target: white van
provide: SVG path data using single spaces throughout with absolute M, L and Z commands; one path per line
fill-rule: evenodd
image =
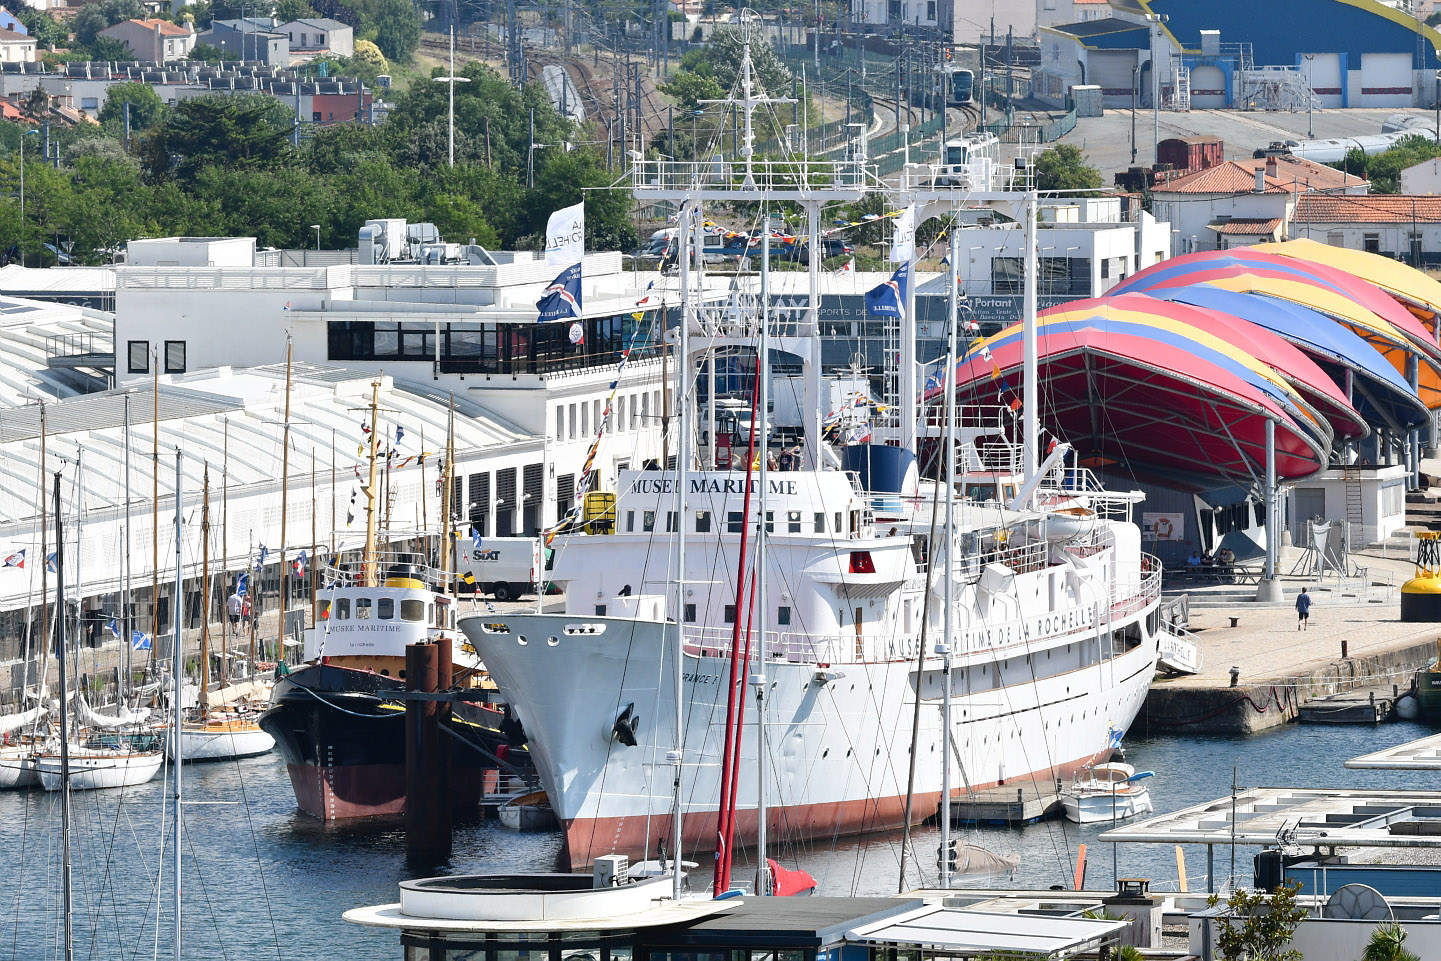
M 538 561 L 538 542 L 535 538 L 515 537 L 483 538 L 479 547 L 475 547 L 472 540 L 463 535 L 458 539 L 455 554 L 455 569 L 460 582 L 460 590 L 489 594 L 503 601 L 534 593 L 536 589 Z M 473 588 L 466 577 L 467 573 L 475 578 Z

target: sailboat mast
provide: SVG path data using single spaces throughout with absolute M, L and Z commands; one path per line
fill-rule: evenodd
M 155 668 L 159 645 L 158 635 L 159 595 L 158 586 L 159 566 L 158 531 L 159 527 L 158 514 L 159 496 L 158 473 L 159 468 L 158 449 L 158 419 L 159 397 L 158 378 L 159 374 L 158 355 L 152 350 L 151 360 L 152 368 L 152 397 L 153 401 L 152 424 L 152 573 L 151 618 L 150 625 L 152 641 L 148 660 L 151 668 Z
M 311 553 L 309 561 L 311 588 L 312 615 L 311 622 L 312 626 L 317 626 L 319 618 L 318 601 L 318 580 L 319 568 L 317 560 L 317 516 L 318 510 L 317 487 L 316 460 L 314 447 L 312 445 L 311 468 L 311 493 L 312 497 L 311 512 L 312 517 L 311 532 Z M 278 653 L 283 654 L 283 648 Z
M 766 571 L 768 538 L 767 479 L 769 452 L 768 418 L 769 378 L 768 350 L 769 280 L 771 245 L 770 216 L 768 210 L 763 218 L 760 326 L 758 345 L 758 397 L 752 421 L 752 431 L 759 430 L 759 521 L 756 546 L 755 590 L 760 614 L 756 672 L 752 680 L 755 689 L 757 745 L 757 874 L 754 891 L 762 897 L 771 894 L 767 861 L 768 839 L 768 802 L 766 786 L 766 767 L 767 753 L 765 711 L 767 649 L 766 634 L 768 603 Z M 819 256 L 813 249 L 810 257 Z
M 48 598 L 48 525 L 46 515 L 46 498 L 44 494 L 44 480 L 46 468 L 46 446 L 47 428 L 45 402 L 39 402 L 40 425 L 39 456 L 41 476 L 41 555 L 40 560 L 42 611 L 42 655 L 48 663 L 50 644 L 50 610 Z M 63 677 L 63 660 L 61 673 Z
M 183 817 L 183 740 L 181 736 L 183 716 L 183 680 L 184 670 L 181 621 L 181 609 L 183 585 L 182 468 L 182 454 L 178 447 L 175 454 L 175 589 L 172 601 L 173 631 L 173 651 L 172 680 L 175 757 L 173 817 L 173 891 L 174 961 L 182 961 L 182 919 Z
M 73 891 L 70 832 L 70 779 L 68 744 L 68 696 L 66 672 L 66 618 L 60 617 L 57 624 L 59 683 L 59 704 L 61 772 L 62 870 L 62 898 L 64 961 L 74 961 L 73 942 Z M 63 573 L 63 520 L 61 510 L 61 471 L 54 474 L 53 499 L 55 518 L 57 585 L 56 606 L 63 612 L 65 603 Z
M 676 544 L 676 606 L 672 623 L 676 626 L 673 656 L 673 676 L 674 724 L 672 749 L 668 758 L 674 765 L 672 824 L 673 899 L 679 902 L 683 895 L 682 863 L 683 859 L 682 782 L 684 732 L 684 621 L 686 582 L 685 548 L 687 527 L 686 491 L 689 462 L 689 401 L 685 394 L 686 374 L 689 364 L 689 333 L 694 307 L 689 288 L 691 251 L 688 242 L 694 229 L 692 213 L 699 217 L 700 207 L 683 203 L 680 211 L 681 319 L 678 340 L 678 361 L 676 368 L 677 397 L 680 401 L 677 446 L 677 473 L 676 496 L 678 525 Z M 695 254 L 699 259 L 700 251 L 698 245 Z
M 122 567 L 121 616 L 120 621 L 125 673 L 117 693 L 122 706 L 127 705 L 127 689 L 132 680 L 131 654 L 132 650 L 131 587 L 130 579 L 132 566 L 130 560 L 131 544 L 130 413 L 130 396 L 128 392 L 124 398 L 124 509 L 121 559 Z
M 1037 312 L 1037 235 L 1038 193 L 1033 187 L 1026 195 L 1024 271 L 1023 362 L 1023 390 L 1024 410 L 1023 451 L 1025 474 L 1025 481 L 1029 483 L 1037 475 L 1040 456 L 1039 427 L 1039 390 Z
M 363 560 L 363 586 L 374 587 L 379 583 L 376 568 L 377 563 L 376 548 L 376 499 L 375 486 L 377 479 L 378 413 L 380 380 L 372 381 L 371 418 L 369 437 L 369 455 L 368 482 L 365 489 L 366 501 L 366 535 Z
M 83 614 L 83 597 L 80 574 L 83 552 L 82 541 L 84 524 L 83 449 L 77 444 L 77 453 L 75 483 L 76 511 L 77 515 L 76 536 L 76 558 L 74 566 L 76 573 L 74 583 L 77 605 L 77 614 Z M 76 655 L 77 689 L 79 685 L 78 670 L 79 658 L 79 633 L 83 628 L 83 619 L 77 616 L 77 649 Z M 68 613 L 63 606 L 57 609 L 57 616 L 63 620 Z M 63 577 L 57 566 L 57 582 Z
M 945 443 L 940 447 L 946 459 L 945 484 L 944 566 L 942 570 L 943 604 L 942 690 L 941 797 L 939 816 L 940 825 L 940 888 L 948 889 L 951 882 L 951 871 L 948 857 L 951 838 L 951 776 L 950 749 L 952 734 L 952 677 L 954 600 L 955 488 L 956 435 L 955 420 L 959 311 L 957 274 L 960 254 L 960 225 L 952 223 L 950 241 L 949 327 L 945 377 L 947 413 Z
M 443 504 L 440 513 L 441 519 L 440 569 L 442 576 L 442 584 L 449 586 L 452 594 L 457 595 L 458 588 L 449 575 L 451 558 L 455 541 L 453 527 L 455 520 L 453 516 L 454 482 L 454 422 L 455 408 L 453 391 L 449 398 L 443 493 Z
M 287 506 L 288 484 L 288 458 L 290 439 L 291 378 L 292 366 L 292 342 L 287 336 L 286 372 L 282 461 L 282 477 L 280 525 L 279 593 L 279 621 L 277 633 L 277 651 L 271 653 L 278 659 L 283 652 L 286 632 L 286 613 L 289 584 L 286 567 L 287 553 Z
M 228 416 L 224 421 L 222 461 L 222 553 L 221 572 L 223 592 L 230 590 L 228 570 L 229 557 L 228 544 Z M 223 688 L 228 677 L 230 668 L 228 642 L 231 630 L 229 615 L 229 594 L 226 593 L 226 609 L 222 618 L 221 651 L 222 655 L 221 662 L 220 681 Z
M 209 556 L 210 533 L 209 507 L 210 503 L 208 461 L 205 461 L 203 476 L 202 537 L 202 594 L 199 681 L 199 703 L 202 711 L 209 709 L 209 638 L 212 602 Z M 178 745 L 180 734 L 177 728 L 176 741 Z

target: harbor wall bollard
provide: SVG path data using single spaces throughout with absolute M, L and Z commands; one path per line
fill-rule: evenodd
M 1347 639 L 1341 639 L 1341 657 L 1343 660 L 1348 658 L 1348 643 Z
M 1230 681 L 1230 687 L 1234 688 L 1238 686 L 1239 682 L 1240 670 L 1239 666 L 1232 666 L 1229 671 Z
M 450 704 L 434 699 L 406 700 L 406 800 L 405 804 L 406 850 L 409 858 L 433 862 L 447 858 L 451 852 L 450 745 L 442 742 L 441 720 L 448 720 Z M 450 642 L 448 638 L 439 638 L 435 641 L 406 645 L 406 686 L 410 692 L 435 694 L 449 689 L 451 682 Z

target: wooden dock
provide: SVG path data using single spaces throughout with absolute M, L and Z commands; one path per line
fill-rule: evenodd
M 1297 712 L 1298 720 L 1305 723 L 1328 724 L 1373 724 L 1382 722 L 1389 717 L 1396 699 L 1395 687 L 1389 685 L 1382 687 L 1367 687 L 1309 699 L 1300 705 Z
M 1061 798 L 1055 781 L 1017 781 L 994 787 L 984 789 L 953 798 L 950 805 L 952 824 L 1005 825 L 1026 825 L 1057 816 L 1061 813 Z

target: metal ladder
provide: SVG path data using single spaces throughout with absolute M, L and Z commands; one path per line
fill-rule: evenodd
M 1346 537 L 1345 550 L 1348 555 L 1364 538 L 1364 516 L 1361 485 L 1362 475 L 1361 468 L 1354 466 L 1345 466 L 1342 471 L 1346 494 Z

